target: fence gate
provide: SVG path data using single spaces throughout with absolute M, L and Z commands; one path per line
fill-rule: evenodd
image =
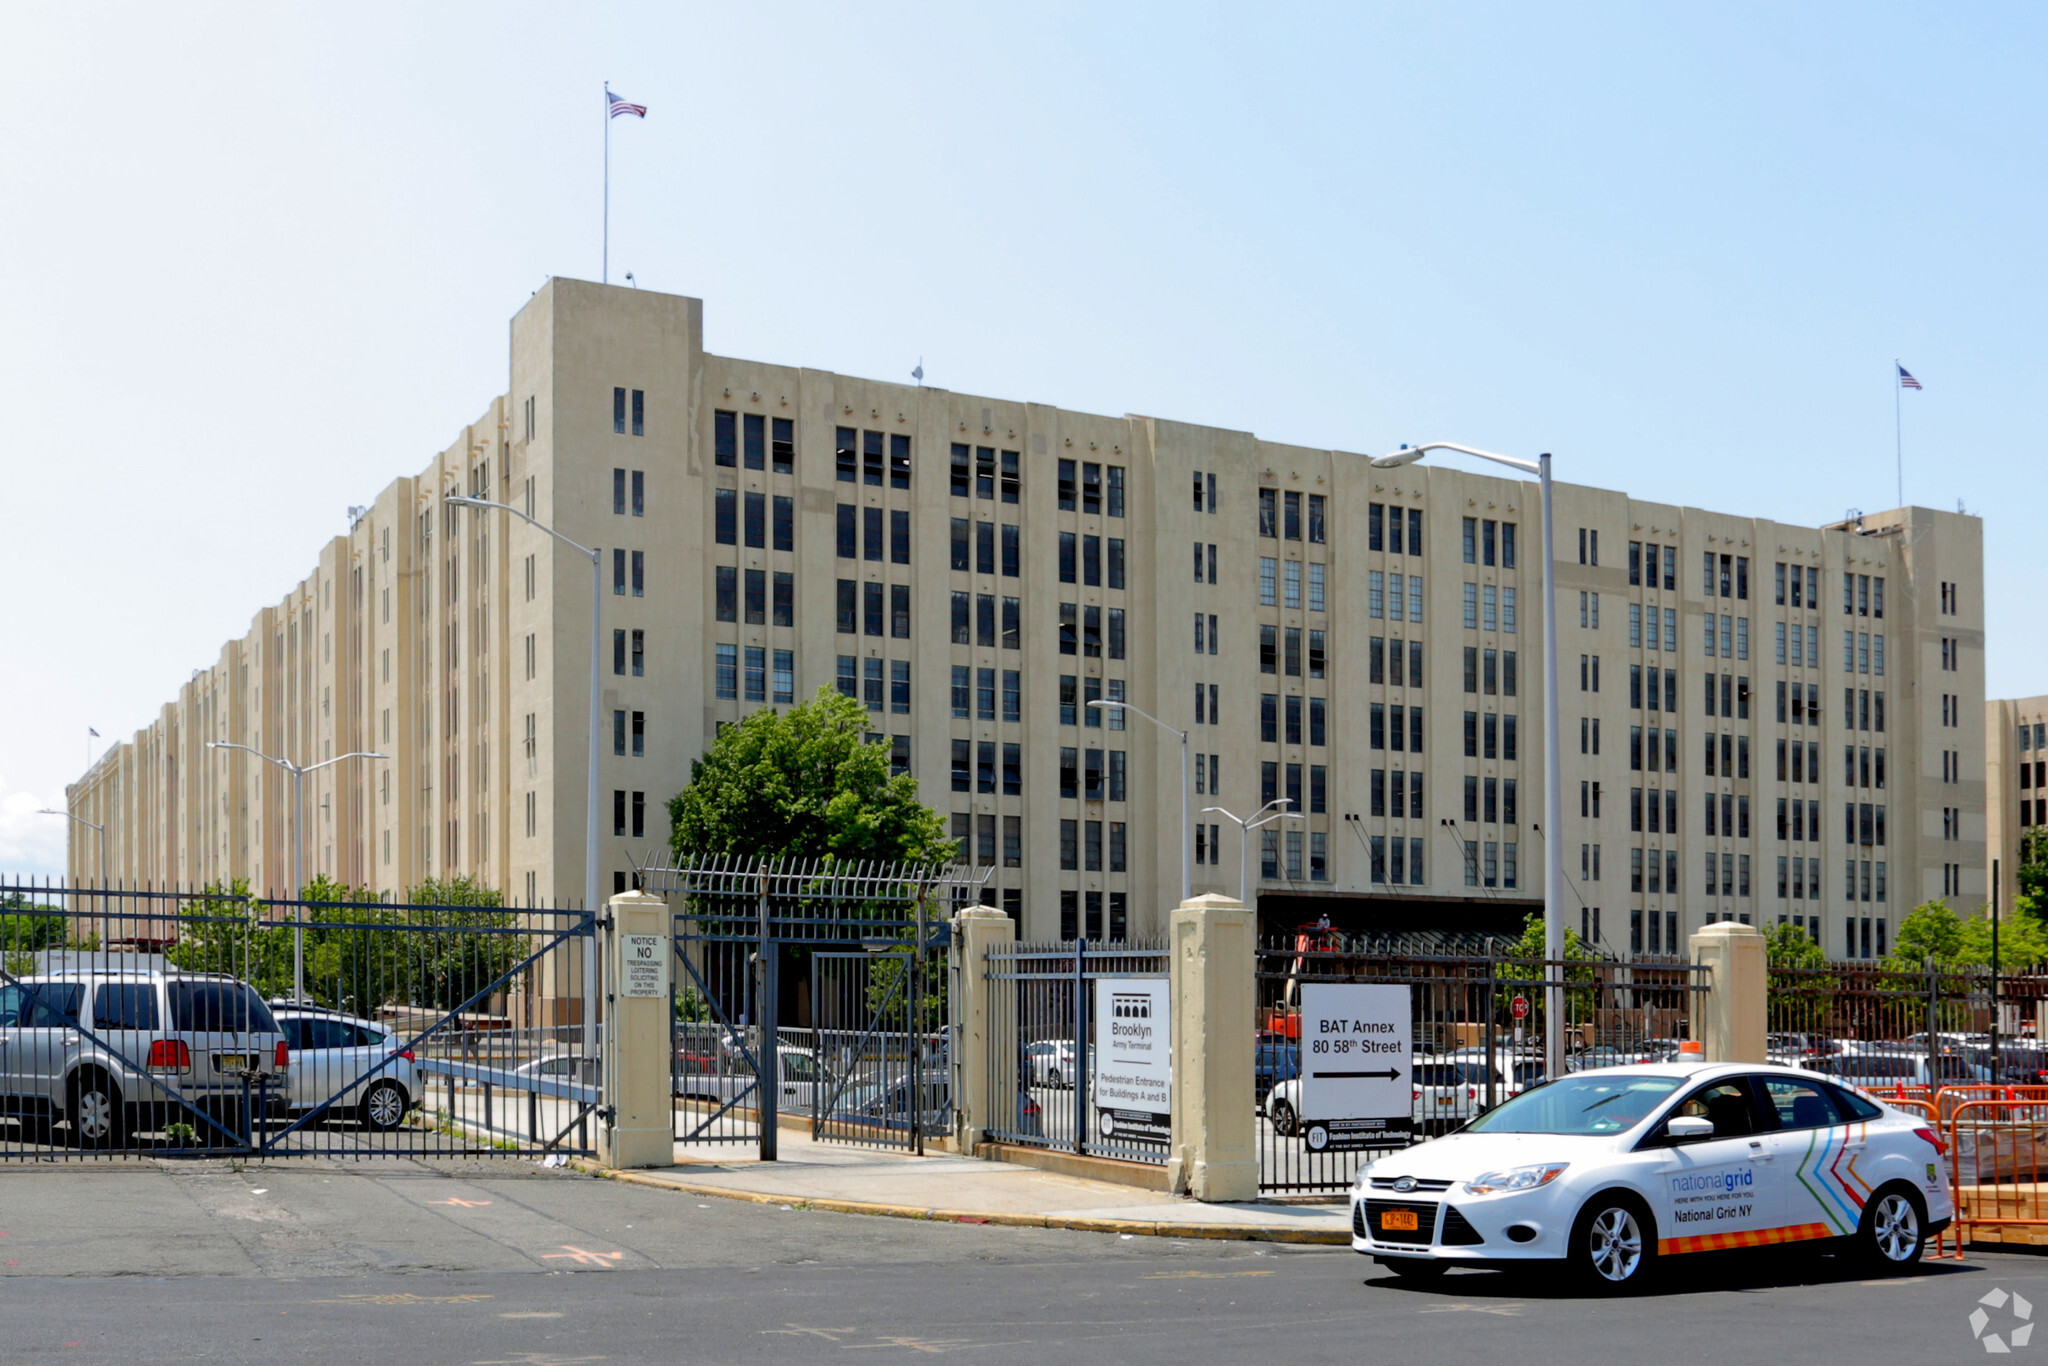
M 981 882 L 971 870 L 932 865 L 761 860 L 717 855 L 639 870 L 642 887 L 670 899 L 675 918 L 676 1136 L 679 1143 L 755 1143 L 763 1160 L 777 1157 L 779 1130 L 790 1122 L 807 1126 L 814 1139 L 922 1151 L 925 1138 L 951 1131 L 953 1070 L 947 984 L 950 910 L 979 898 Z
M 190 891 L 0 883 L 0 1159 L 96 1155 L 295 1157 L 439 1156 L 588 1152 L 598 1096 L 596 1021 L 584 998 L 582 958 L 594 942 L 592 913 L 502 907 L 483 894 L 464 904 L 276 900 L 216 887 Z

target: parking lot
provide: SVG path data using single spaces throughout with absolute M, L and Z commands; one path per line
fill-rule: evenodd
M 1570 1297 L 1543 1283 L 1462 1271 L 1426 1287 L 1397 1284 L 1348 1250 L 1202 1242 L 871 1218 L 697 1198 L 544 1170 L 517 1158 L 427 1164 L 389 1160 L 234 1169 L 216 1162 L 22 1168 L 0 1173 L 0 1336 L 15 1361 L 132 1362 L 144 1343 L 150 1360 L 440 1361 L 499 1366 L 578 1362 L 889 1361 L 960 1353 L 977 1360 L 1165 1363 L 1279 1356 L 1296 1361 L 1464 1362 L 1496 1354 L 1527 1362 L 1636 1363 L 1650 1350 L 1721 1361 L 1801 1355 L 1884 1363 L 1958 1360 L 1979 1355 L 1969 1315 L 1994 1288 L 2048 1304 L 2048 1262 L 2022 1255 L 1973 1255 L 1966 1264 L 1931 1263 L 1915 1278 L 1868 1283 L 1830 1260 L 1698 1261 L 1653 1296 L 1608 1302 Z

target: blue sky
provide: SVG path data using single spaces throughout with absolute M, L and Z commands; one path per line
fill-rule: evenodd
M 897 379 L 923 356 L 929 383 L 1098 411 L 1153 413 L 1367 453 L 1423 438 L 1556 453 L 1560 477 L 1808 524 L 1894 504 L 1892 361 L 1898 355 L 1928 386 L 1904 397 L 1907 500 L 1985 513 L 1992 696 L 2048 691 L 2048 645 L 2032 627 L 2026 470 L 2039 466 L 2044 15 L 2039 7 L 1522 5 L 1178 6 L 249 6 L 23 8 L 0 55 L 0 400 L 8 419 L 9 530 L 0 548 L 12 666 L 0 674 L 0 869 L 60 869 L 63 821 L 35 816 L 84 765 L 86 727 L 124 737 L 311 565 L 315 548 L 394 475 L 418 469 L 503 383 L 507 318 L 545 277 L 598 272 L 602 81 L 651 110 L 614 126 L 613 273 L 704 299 L 713 350 Z

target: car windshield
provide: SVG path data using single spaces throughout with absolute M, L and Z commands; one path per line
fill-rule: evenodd
M 1526 1091 L 1467 1124 L 1465 1132 L 1593 1135 L 1621 1133 L 1635 1126 L 1682 1085 L 1684 1078 L 1652 1075 L 1604 1074 L 1596 1076 L 1576 1075 Z

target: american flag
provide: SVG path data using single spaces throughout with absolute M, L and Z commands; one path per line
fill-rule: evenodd
M 1924 385 L 1902 366 L 1895 362 L 1900 387 L 1918 390 L 1922 390 Z
M 645 119 L 646 106 L 631 103 L 614 93 L 606 91 L 609 117 L 616 117 L 627 114 Z

